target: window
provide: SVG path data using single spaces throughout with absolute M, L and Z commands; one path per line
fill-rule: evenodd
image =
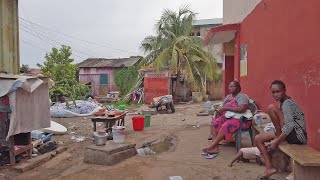
M 200 36 L 200 32 L 197 32 L 197 36 Z
M 100 85 L 107 85 L 108 83 L 108 74 L 100 74 Z
M 248 56 L 247 48 L 247 44 L 245 44 L 241 46 L 240 49 L 240 58 L 241 56 L 240 63 L 240 74 L 241 78 L 243 76 L 247 76 L 247 54 Z

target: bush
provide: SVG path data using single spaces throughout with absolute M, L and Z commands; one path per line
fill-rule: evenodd
M 127 68 L 124 68 L 114 71 L 114 78 L 116 86 L 117 91 L 120 91 L 121 94 L 124 95 L 128 94 L 132 88 L 137 82 L 139 73 L 138 74 L 138 70 L 141 68 L 137 65 L 132 66 Z

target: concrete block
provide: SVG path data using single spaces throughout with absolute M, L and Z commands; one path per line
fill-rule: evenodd
M 86 147 L 86 149 L 89 149 L 98 151 L 102 151 L 106 153 L 107 154 L 114 154 L 114 153 L 122 151 L 127 149 L 134 148 L 136 144 L 122 143 L 115 143 L 112 141 L 107 141 L 106 145 L 102 146 L 98 146 L 94 145 L 95 144 Z
M 136 153 L 135 144 L 118 144 L 111 142 L 113 141 L 108 141 L 106 145 L 104 146 L 100 146 L 92 145 L 87 147 L 85 151 L 85 153 L 84 162 L 93 164 L 106 165 L 113 165 L 124 160 L 136 155 Z
M 203 100 L 203 96 L 201 92 L 192 92 L 192 100 L 195 102 L 202 102 Z

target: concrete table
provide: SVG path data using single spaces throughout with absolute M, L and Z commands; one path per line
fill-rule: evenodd
M 136 144 L 126 143 L 117 144 L 112 141 L 108 141 L 105 145 L 101 146 L 91 145 L 86 147 L 85 152 L 84 158 L 84 162 L 92 164 L 106 165 L 110 166 L 136 155 L 137 153 L 135 148 Z

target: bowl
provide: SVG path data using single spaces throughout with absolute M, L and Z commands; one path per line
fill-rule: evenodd
M 117 116 L 119 116 L 123 114 L 125 112 L 121 111 L 116 111 L 113 113 Z
M 97 116 L 105 116 L 106 112 L 95 112 L 94 115 Z
M 103 113 L 104 111 L 105 113 L 106 109 L 102 108 L 98 110 L 100 111 L 99 112 Z
M 107 113 L 108 117 L 115 117 L 117 115 L 113 112 L 109 112 Z

